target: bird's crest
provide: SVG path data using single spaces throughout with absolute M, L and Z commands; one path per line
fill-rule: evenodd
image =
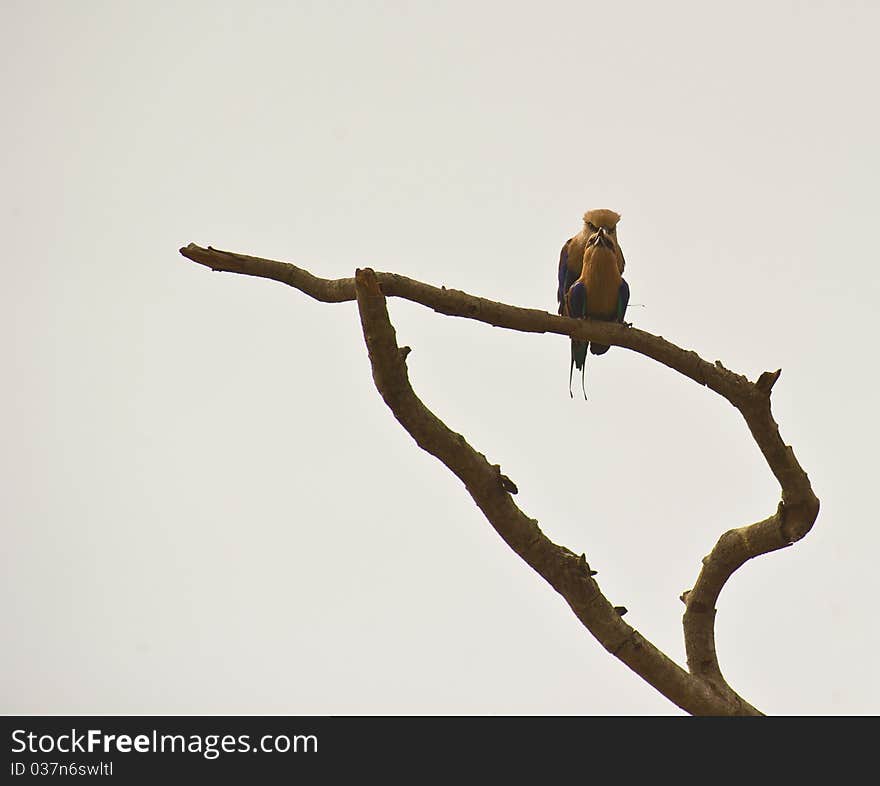
M 618 213 L 607 209 L 597 209 L 588 211 L 584 214 L 583 219 L 586 226 L 591 224 L 595 227 L 601 227 L 609 231 L 615 228 L 621 217 Z

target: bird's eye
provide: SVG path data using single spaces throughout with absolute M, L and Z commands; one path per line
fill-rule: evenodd
M 592 223 L 591 222 L 587 222 L 587 226 L 588 228 L 591 232 L 595 232 L 597 231 L 597 227 Z

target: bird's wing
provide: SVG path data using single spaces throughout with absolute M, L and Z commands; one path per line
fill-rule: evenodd
M 586 288 L 583 281 L 578 280 L 569 288 L 567 297 L 568 315 L 574 318 L 585 318 L 587 311 L 587 295 Z
M 576 238 L 572 237 L 563 245 L 560 255 L 558 270 L 558 280 L 557 297 L 559 314 L 565 314 L 566 294 L 580 275 L 580 267 L 583 262 L 576 259 L 577 249 Z
M 557 291 L 558 313 L 563 314 L 564 310 L 565 295 L 570 284 L 568 281 L 568 253 L 571 242 L 570 238 L 563 246 L 560 253 L 558 268 L 558 282 Z
M 630 290 L 626 281 L 621 278 L 621 280 L 618 295 L 617 321 L 623 322 L 626 312 L 630 297 Z

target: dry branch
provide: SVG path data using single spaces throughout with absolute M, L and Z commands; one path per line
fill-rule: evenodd
M 436 456 L 461 479 L 478 506 L 502 538 L 564 597 L 579 619 L 606 648 L 676 704 L 693 714 L 758 714 L 757 710 L 736 694 L 722 677 L 714 645 L 715 601 L 730 575 L 750 558 L 788 546 L 806 535 L 818 515 L 819 503 L 791 448 L 783 443 L 770 409 L 770 393 L 781 372 L 764 372 L 755 383 L 728 370 L 718 360 L 714 364 L 659 337 L 631 327 L 606 322 L 574 320 L 534 309 L 524 309 L 420 282 L 395 274 L 359 270 L 355 278 L 321 279 L 292 264 L 191 245 L 179 250 L 186 258 L 216 270 L 265 277 L 288 284 L 323 302 L 357 301 L 376 386 L 397 419 L 423 449 Z M 405 361 L 407 348 L 399 349 L 387 312 L 385 296 L 403 297 L 447 315 L 463 317 L 526 332 L 549 332 L 623 347 L 643 354 L 714 390 L 739 410 L 782 490 L 776 513 L 762 521 L 724 533 L 706 558 L 693 589 L 681 595 L 686 607 L 683 622 L 689 673 L 683 670 L 626 623 L 600 590 L 585 559 L 554 543 L 512 501 L 515 485 L 423 405 L 409 384 Z

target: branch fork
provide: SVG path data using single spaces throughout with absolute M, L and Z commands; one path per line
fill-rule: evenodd
M 375 385 L 393 414 L 421 448 L 435 456 L 461 480 L 481 511 L 502 539 L 562 596 L 579 620 L 605 648 L 681 708 L 693 714 L 730 715 L 762 714 L 730 688 L 722 675 L 715 650 L 714 629 L 716 600 L 729 577 L 748 560 L 794 544 L 809 532 L 818 514 L 819 502 L 791 447 L 783 442 L 771 412 L 770 394 L 782 371 L 765 372 L 754 382 L 657 336 L 622 324 L 570 319 L 539 310 L 521 308 L 430 285 L 395 274 L 359 268 L 353 278 L 322 279 L 293 264 L 191 245 L 179 250 L 184 257 L 215 270 L 263 277 L 285 283 L 323 302 L 356 301 Z M 600 590 L 585 556 L 553 543 L 513 501 L 517 485 L 425 406 L 410 385 L 406 364 L 409 347 L 399 347 L 388 313 L 386 297 L 403 297 L 446 315 L 462 317 L 514 330 L 555 334 L 620 346 L 650 357 L 718 393 L 739 410 L 781 488 L 781 499 L 774 513 L 764 520 L 725 532 L 705 558 L 695 584 L 680 596 L 685 605 L 683 621 L 688 670 L 684 670 L 622 619 L 627 609 L 612 605 Z

